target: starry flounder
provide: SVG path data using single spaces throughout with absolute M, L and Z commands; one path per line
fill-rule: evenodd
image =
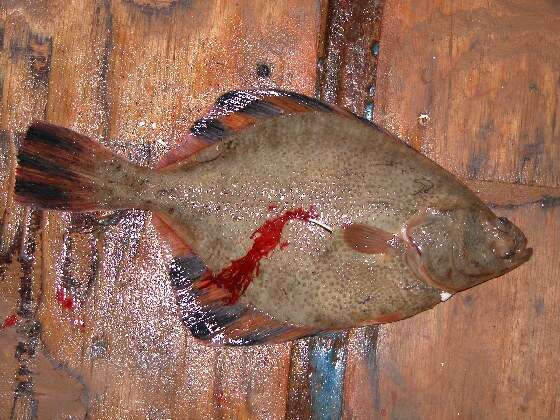
M 499 218 L 451 174 L 384 131 L 346 111 L 299 94 L 277 90 L 229 92 L 221 97 L 208 115 L 195 123 L 176 148 L 164 157 L 155 170 L 134 165 L 90 139 L 72 131 L 41 122 L 31 125 L 18 155 L 16 194 L 21 202 L 45 208 L 78 211 L 101 209 L 138 208 L 152 211 L 154 223 L 175 254 L 169 270 L 182 317 L 194 336 L 213 344 L 243 345 L 280 342 L 327 331 L 399 320 L 429 308 L 457 292 L 508 272 L 529 259 L 531 251 L 522 232 L 505 218 Z

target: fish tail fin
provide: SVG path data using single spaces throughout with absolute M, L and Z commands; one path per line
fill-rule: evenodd
M 126 198 L 134 194 L 127 194 L 127 186 L 141 168 L 122 158 L 92 139 L 68 129 L 43 122 L 36 122 L 29 127 L 23 142 L 18 151 L 15 188 L 16 200 L 23 204 L 34 205 L 40 208 L 77 211 L 138 207 L 134 201 Z

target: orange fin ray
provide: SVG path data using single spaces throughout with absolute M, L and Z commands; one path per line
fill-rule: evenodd
M 280 343 L 317 334 L 319 330 L 314 328 L 295 326 L 286 322 L 278 321 L 250 306 L 241 303 L 227 304 L 231 299 L 231 293 L 207 279 L 208 271 L 201 259 L 193 254 L 174 258 L 170 268 L 170 278 L 175 291 L 182 320 L 194 337 L 210 345 L 239 346 Z
M 162 157 L 156 168 L 168 170 L 182 165 L 192 159 L 192 155 L 208 146 L 221 141 L 263 120 L 305 112 L 333 112 L 353 118 L 359 118 L 349 112 L 311 97 L 296 93 L 277 89 L 232 91 L 226 93 L 221 96 L 206 116 L 196 121 L 191 128 L 189 133 L 180 139 L 180 144 Z
M 363 224 L 357 224 L 353 223 L 343 227 L 343 237 L 346 244 L 353 249 L 359 252 L 369 254 L 375 254 L 388 253 L 393 247 L 391 242 L 396 236 L 381 229 Z

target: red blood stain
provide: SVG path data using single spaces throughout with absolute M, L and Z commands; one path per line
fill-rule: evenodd
M 223 404 L 225 399 L 222 391 L 214 391 L 213 396 L 214 400 L 219 404 Z
M 0 329 L 4 329 L 9 328 L 13 326 L 17 323 L 17 315 L 15 314 L 11 314 L 13 315 L 10 315 L 5 319 L 0 328 Z
M 72 297 L 73 296 L 67 296 L 67 294 L 66 290 L 62 287 L 58 287 L 56 293 L 56 299 L 59 304 L 64 308 L 69 310 L 73 310 L 75 307 L 75 303 Z
M 305 210 L 299 209 L 287 211 L 283 214 L 266 222 L 250 236 L 255 240 L 251 248 L 244 257 L 236 260 L 218 274 L 210 274 L 207 280 L 230 292 L 231 295 L 226 303 L 230 304 L 235 303 L 247 288 L 255 276 L 259 274 L 260 261 L 271 254 L 274 249 L 279 245 L 284 227 L 288 221 L 293 220 L 307 221 L 318 216 L 314 209 Z M 288 244 L 285 242 L 284 247 Z
M 287 241 L 285 241 L 280 244 L 280 249 L 282 250 L 286 248 L 289 244 L 289 242 Z
M 269 210 L 267 211 L 272 211 L 276 209 L 277 208 L 277 204 L 273 203 L 269 204 L 267 208 Z

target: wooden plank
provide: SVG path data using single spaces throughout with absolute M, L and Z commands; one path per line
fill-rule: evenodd
M 468 178 L 553 186 L 560 186 L 560 167 L 557 163 L 560 157 L 560 105 L 558 73 L 560 66 L 560 4 L 546 0 L 486 1 L 457 2 L 450 0 L 424 1 L 392 0 L 387 2 L 379 69 L 376 121 L 389 129 L 454 173 Z
M 327 29 L 323 55 L 320 60 L 319 95 L 325 101 L 337 104 L 359 115 L 364 115 L 370 119 L 373 111 L 372 103 L 375 95 L 378 59 L 378 48 L 381 35 L 381 23 L 383 14 L 384 0 L 361 0 L 349 2 L 342 0 L 329 1 Z
M 2 29 L 0 60 L 2 64 L 0 72 L 1 86 L 0 123 L 2 131 L 2 159 L 6 162 L 2 166 L 2 192 L 0 242 L 0 281 L 3 291 L 7 291 L 2 312 L 8 311 L 7 317 L 2 320 L 2 332 L 3 360 L 9 351 L 12 358 L 1 371 L 6 383 L 0 405 L 0 416 L 7 418 L 31 418 L 37 414 L 37 399 L 35 378 L 31 374 L 37 367 L 36 355 L 40 351 L 39 328 L 34 316 L 38 302 L 36 298 L 41 272 L 41 255 L 37 250 L 40 237 L 41 214 L 13 203 L 13 173 L 15 161 L 15 146 L 18 134 L 32 119 L 44 117 L 51 50 L 51 40 L 44 30 L 41 7 L 35 8 L 24 5 L 17 7 L 2 4 L 0 8 L 0 18 Z
M 524 228 L 535 251 L 532 260 L 512 273 L 459 294 L 434 309 L 404 321 L 382 327 L 379 341 L 380 409 L 390 418 L 558 418 L 560 411 L 558 392 L 560 377 L 558 373 L 560 336 L 556 333 L 560 325 L 560 287 L 556 280 L 560 274 L 557 258 L 560 251 L 560 206 L 545 208 L 533 203 L 516 209 L 499 211 Z
M 558 276 L 558 180 L 558 94 L 560 87 L 557 82 L 559 31 L 551 29 L 558 26 L 560 11 L 557 5 L 546 1 L 480 2 L 459 3 L 450 1 L 420 2 L 388 0 L 385 7 L 384 28 L 380 48 L 376 120 L 456 174 L 470 180 L 468 184 L 501 215 L 509 217 L 525 231 L 535 251 L 532 260 L 512 273 L 459 294 L 435 309 L 401 322 L 380 327 L 378 347 L 379 404 L 373 412 L 381 418 L 557 418 L 560 414 L 556 392 L 560 379 L 552 367 L 559 362 L 554 350 L 558 345 L 558 306 L 560 292 L 554 279 Z M 520 183 L 529 185 L 515 185 L 483 180 Z
M 37 370 L 35 410 L 43 417 L 74 416 L 85 411 L 90 418 L 166 417 L 185 418 L 280 418 L 284 416 L 289 363 L 289 345 L 245 349 L 210 349 L 193 342 L 178 321 L 174 299 L 167 278 L 168 249 L 153 229 L 148 214 L 137 212 L 83 216 L 51 213 L 42 225 L 41 259 L 42 279 L 34 282 L 42 305 L 33 315 L 42 325 L 41 340 L 45 353 L 36 354 L 34 361 Z M 47 120 L 74 128 L 105 143 L 118 152 L 143 164 L 153 164 L 223 91 L 236 88 L 278 86 L 311 94 L 314 89 L 321 14 L 321 3 L 289 0 L 280 3 L 216 1 L 212 2 L 93 1 L 36 2 L 28 6 L 37 13 L 23 15 L 33 25 L 39 25 L 52 41 L 48 62 L 49 73 L 43 74 Z M 28 123 L 14 94 L 3 99 L 14 121 L 21 121 L 21 126 L 3 126 L 23 131 Z M 39 379 L 53 377 L 53 388 L 48 395 L 40 394 L 45 388 Z M 87 395 L 87 399 L 71 405 L 64 395 Z M 21 5 L 16 5 L 6 13 L 19 17 Z M 12 83 L 12 75 L 4 75 L 5 85 Z M 32 65 L 40 65 L 40 59 L 33 59 Z

